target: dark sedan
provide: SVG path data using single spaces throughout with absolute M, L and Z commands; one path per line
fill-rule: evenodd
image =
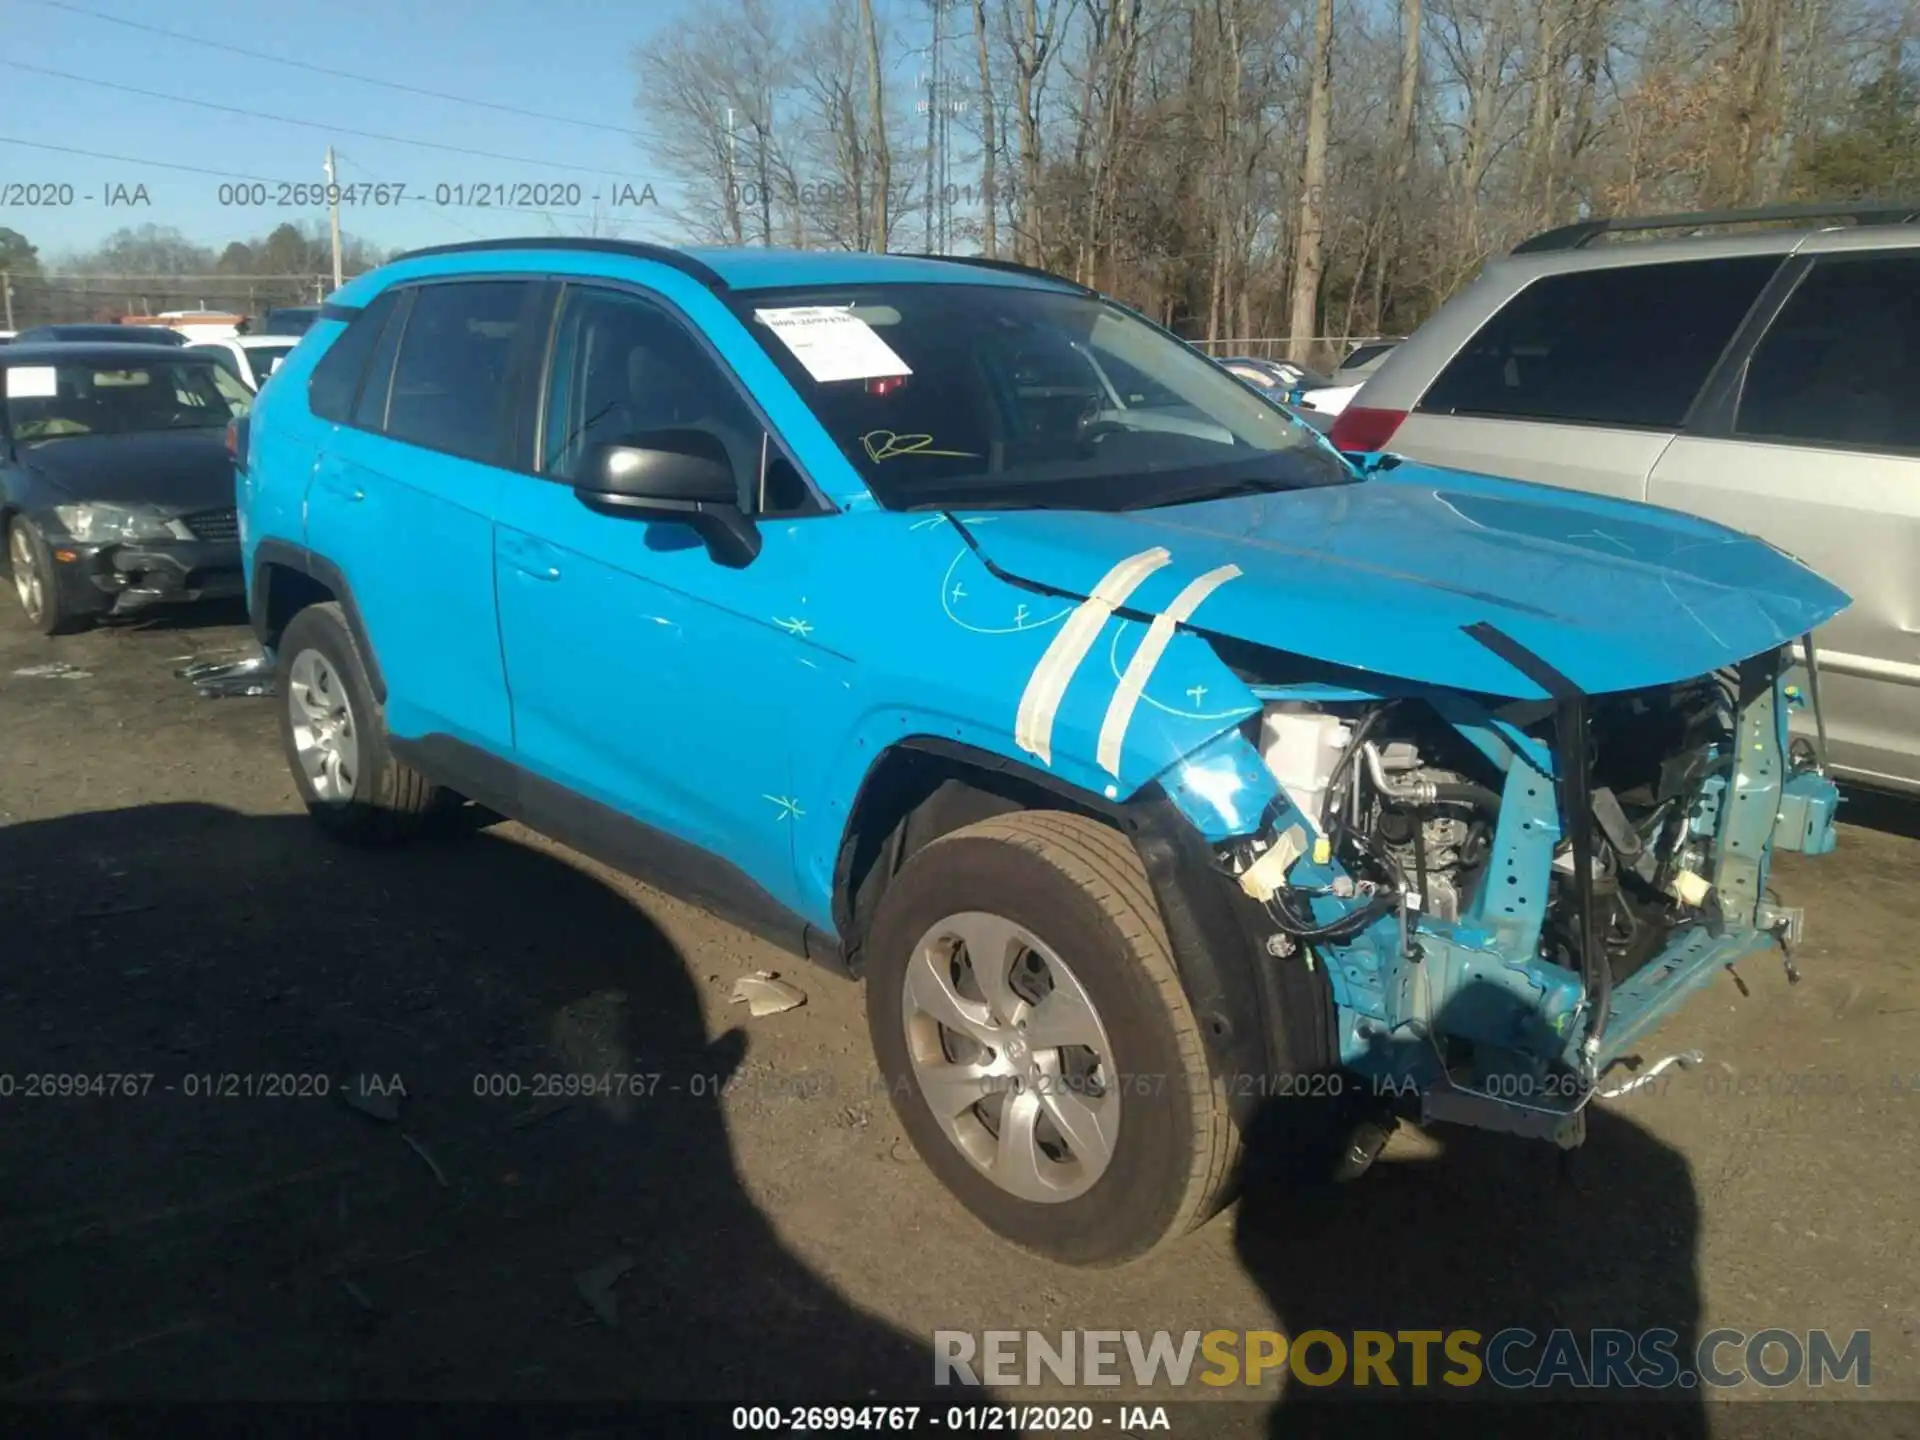
M 239 595 L 242 587 L 232 461 L 226 447 L 226 428 L 252 401 L 245 388 L 210 357 L 135 345 L 15 344 L 1 349 L 0 520 L 14 589 L 29 622 L 47 635 L 82 627 L 97 617 L 159 603 Z
M 152 325 L 123 325 L 111 323 L 77 323 L 33 326 L 17 334 L 15 344 L 80 343 L 136 344 L 176 347 L 184 346 L 188 341 L 183 334 L 166 326 Z

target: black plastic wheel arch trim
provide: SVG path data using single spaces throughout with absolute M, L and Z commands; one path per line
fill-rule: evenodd
M 257 641 L 265 648 L 274 644 L 278 637 L 270 634 L 269 619 L 270 582 L 273 568 L 285 569 L 311 578 L 328 588 L 341 608 L 366 670 L 369 687 L 376 702 L 384 706 L 388 694 L 383 674 L 349 584 L 343 572 L 325 557 L 286 541 L 265 538 L 256 545 L 249 594 L 249 617 Z

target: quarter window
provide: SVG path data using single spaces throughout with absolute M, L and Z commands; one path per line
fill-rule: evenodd
M 1920 254 L 1822 260 L 1804 277 L 1751 357 L 1742 390 L 1734 432 L 1748 437 L 1881 450 L 1920 449 Z
M 1713 367 L 1781 260 L 1777 255 L 1611 267 L 1551 276 L 1533 282 L 1506 304 L 1449 363 L 1419 403 L 1419 411 L 1660 429 L 1679 429 Z
M 349 419 L 369 357 L 397 303 L 397 292 L 389 290 L 378 296 L 338 335 L 315 366 L 309 386 L 309 405 L 314 414 L 324 419 L 345 423 Z

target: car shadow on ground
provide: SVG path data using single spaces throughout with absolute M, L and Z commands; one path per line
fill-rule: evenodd
M 248 624 L 249 616 L 245 599 L 207 600 L 149 606 L 123 614 L 103 617 L 95 625 L 101 629 L 161 632 L 186 632 Z
M 1843 798 L 1838 817 L 1842 825 L 1855 825 L 1900 838 L 1920 840 L 1920 797 L 1846 785 L 1842 792 Z
M 849 1304 L 785 1248 L 736 1175 L 718 1091 L 746 1051 L 741 1031 L 710 1040 L 685 959 L 620 893 L 540 849 L 488 834 L 370 853 L 332 846 L 302 817 L 253 818 L 208 805 L 155 805 L 0 827 L 0 934 L 8 938 L 0 991 L 0 1045 L 13 1094 L 0 1107 L 0 1395 L 6 1398 L 649 1399 L 935 1403 L 926 1348 Z M 138 1094 L 28 1097 L 31 1076 L 129 1076 Z M 586 1095 L 566 1075 L 615 1076 Z
M 1426 1388 L 1414 1385 L 1408 1331 L 1478 1331 L 1483 1363 L 1495 1335 L 1518 1326 L 1540 1340 L 1501 1352 L 1514 1371 L 1540 1367 L 1550 1332 L 1570 1330 L 1584 1358 L 1594 1330 L 1671 1331 L 1679 1368 L 1692 1369 L 1703 1303 L 1697 1266 L 1700 1208 L 1687 1159 L 1641 1127 L 1593 1104 L 1584 1146 L 1564 1154 L 1548 1143 L 1448 1124 L 1423 1132 L 1421 1147 L 1395 1145 L 1360 1179 L 1328 1182 L 1324 1166 L 1300 1176 L 1258 1156 L 1234 1221 L 1238 1259 L 1267 1297 L 1283 1334 L 1329 1331 L 1347 1346 L 1346 1363 L 1327 1383 L 1308 1384 L 1291 1371 L 1270 1419 L 1272 1435 L 1293 1435 L 1316 1417 L 1335 1425 L 1361 1418 L 1385 1419 L 1393 1400 L 1467 1404 L 1449 1417 L 1471 1432 L 1551 1434 L 1706 1436 L 1708 1421 L 1694 1389 L 1587 1391 L 1525 1391 L 1501 1388 L 1489 1372 L 1472 1385 L 1447 1384 L 1443 1377 L 1468 1373 L 1432 1343 Z M 1352 1337 L 1361 1330 L 1394 1336 L 1399 1388 L 1383 1387 L 1378 1370 L 1356 1385 Z M 1255 1127 L 1256 1136 L 1282 1133 L 1289 1101 L 1274 1101 Z M 1330 1354 L 1321 1341 L 1304 1362 L 1315 1380 L 1330 1376 Z M 1527 1400 L 1555 1400 L 1550 1419 Z

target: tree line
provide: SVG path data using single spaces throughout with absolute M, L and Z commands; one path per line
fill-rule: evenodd
M 830 0 L 823 10 L 764 0 L 704 0 L 635 52 L 637 112 L 652 156 L 682 191 L 681 222 L 706 241 L 903 250 L 939 243 L 1049 268 L 1118 295 L 1196 339 L 1290 335 L 1297 356 L 1316 352 L 1314 338 L 1407 333 L 1495 254 L 1533 233 L 1579 217 L 1900 195 L 1920 188 L 1920 77 L 1912 47 L 1915 0 L 898 0 L 882 14 L 872 0 Z
M 216 247 L 191 241 L 175 228 L 148 223 L 115 231 L 94 247 L 45 258 L 23 233 L 0 227 L 0 270 L 9 277 L 8 309 L 15 329 L 35 324 L 115 320 L 125 315 L 200 308 L 254 315 L 274 306 L 314 303 L 332 279 L 331 239 L 324 221 L 284 223 L 261 236 Z M 366 241 L 342 235 L 343 275 L 351 276 L 382 263 L 386 254 Z

